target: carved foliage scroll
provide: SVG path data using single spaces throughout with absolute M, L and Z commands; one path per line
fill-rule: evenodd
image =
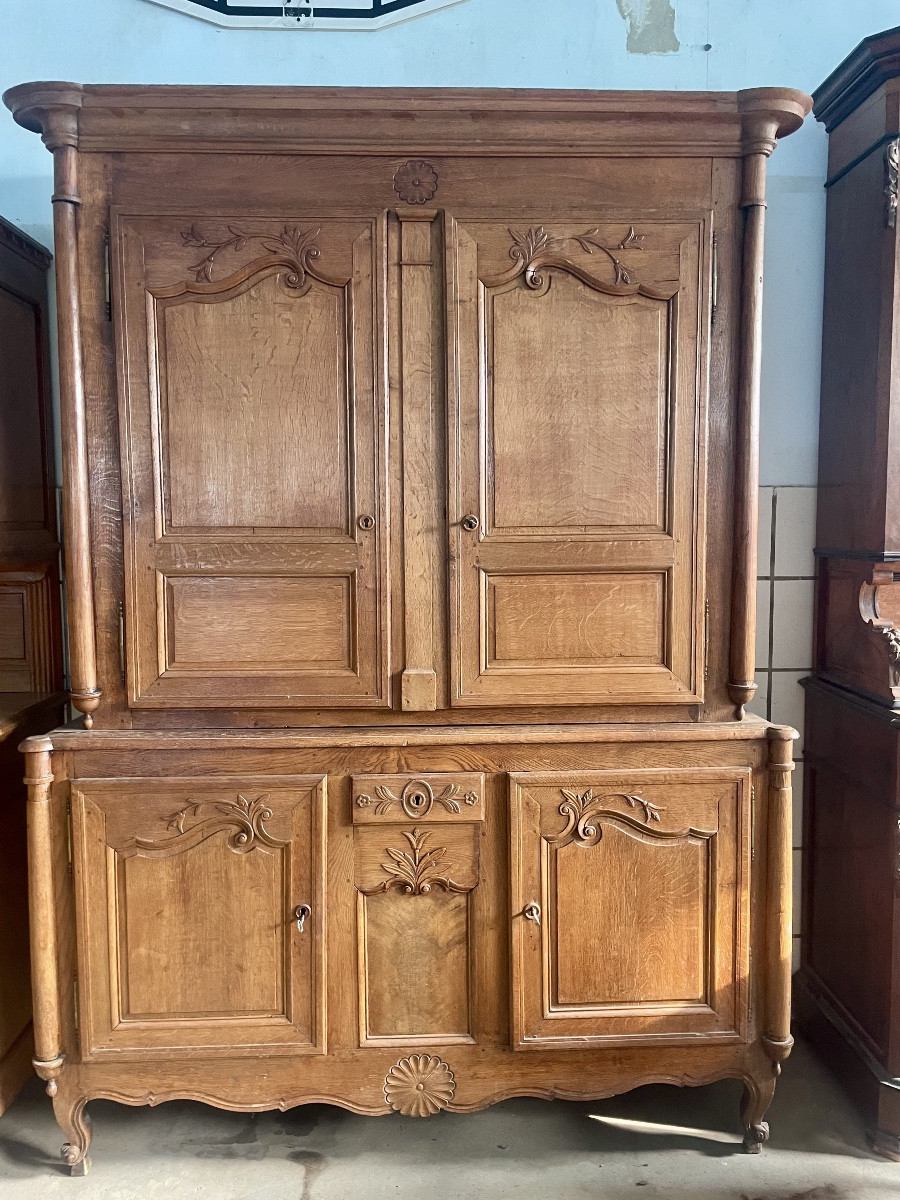
M 595 795 L 591 787 L 581 793 L 571 789 L 562 788 L 561 793 L 564 799 L 558 810 L 566 822 L 564 828 L 557 834 L 547 840 L 553 843 L 561 843 L 571 838 L 583 846 L 594 846 L 602 837 L 602 828 L 596 819 L 604 812 L 615 813 L 615 809 L 611 807 L 614 801 L 623 801 L 631 810 L 640 810 L 645 824 L 661 821 L 660 814 L 666 810 L 636 794 L 618 793 Z
M 208 254 L 190 267 L 197 283 L 212 282 L 212 272 L 220 252 L 230 249 L 237 254 L 249 244 L 256 244 L 271 255 L 279 257 L 294 268 L 284 281 L 290 288 L 302 288 L 311 269 L 311 265 L 319 256 L 320 252 L 315 242 L 320 229 L 303 229 L 297 225 L 285 225 L 281 233 L 276 235 L 242 230 L 228 225 L 229 237 L 217 239 L 202 234 L 195 223 L 188 230 L 183 232 L 182 237 L 185 245 L 208 250 Z
M 152 840 L 135 838 L 135 845 L 142 850 L 176 850 L 189 844 L 194 844 L 223 830 L 231 830 L 227 845 L 236 853 L 246 853 L 260 846 L 276 849 L 287 844 L 269 835 L 264 823 L 274 815 L 268 804 L 269 794 L 262 794 L 252 799 L 238 794 L 235 801 L 218 800 L 212 801 L 205 800 L 190 804 L 167 819 L 167 829 L 174 832 L 174 837 Z
M 508 255 L 516 265 L 503 279 L 490 281 L 494 284 L 506 282 L 521 274 L 526 285 L 533 290 L 543 289 L 545 281 L 542 268 L 555 267 L 566 270 L 593 286 L 617 294 L 629 295 L 637 293 L 661 299 L 667 298 L 667 293 L 641 283 L 637 278 L 633 266 L 622 257 L 623 252 L 644 250 L 645 235 L 637 233 L 632 224 L 625 235 L 615 245 L 609 245 L 597 226 L 579 233 L 567 235 L 554 235 L 540 226 L 535 226 L 523 231 L 512 228 L 508 230 L 512 243 Z M 613 269 L 614 278 L 611 284 L 590 274 L 566 253 L 568 243 L 575 243 L 585 254 L 592 255 L 599 252 L 607 258 Z

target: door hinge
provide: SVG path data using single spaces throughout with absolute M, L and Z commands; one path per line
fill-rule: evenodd
M 71 875 L 73 868 L 73 849 L 72 826 L 71 799 L 67 799 L 66 806 L 66 825 L 67 847 L 67 859 L 69 872 Z
M 711 305 L 710 314 L 711 328 L 715 327 L 717 314 L 718 300 L 718 258 L 717 235 L 713 233 L 712 243 L 711 284 Z
M 125 641 L 125 630 L 124 605 L 121 600 L 118 605 L 119 628 L 118 634 L 119 657 L 121 677 L 123 684 L 126 680 Z
M 756 855 L 755 837 L 756 819 L 756 808 L 755 804 L 756 798 L 756 789 L 755 785 L 751 785 L 750 791 L 751 809 L 751 838 L 750 851 L 751 863 L 755 861 Z
M 110 239 L 109 228 L 104 231 L 103 253 L 104 259 L 104 296 L 106 320 L 110 322 L 112 318 L 111 305 L 111 283 L 110 260 Z
M 705 599 L 704 610 L 704 672 L 704 680 L 707 680 L 709 675 L 709 651 L 710 629 L 710 605 L 708 595 Z
M 77 973 L 73 975 L 73 996 L 74 1022 L 75 1030 L 79 1031 L 79 995 L 78 978 Z

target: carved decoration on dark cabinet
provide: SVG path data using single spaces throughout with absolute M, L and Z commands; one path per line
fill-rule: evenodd
M 584 846 L 595 846 L 602 836 L 602 828 L 592 820 L 605 807 L 615 800 L 623 801 L 632 809 L 638 809 L 642 811 L 645 824 L 661 821 L 660 813 L 666 810 L 635 794 L 617 793 L 594 796 L 593 789 L 589 788 L 581 794 L 571 789 L 560 789 L 564 799 L 558 810 L 566 820 L 565 828 L 549 840 L 555 843 L 564 841 L 574 831 L 574 840 Z
M 432 198 L 437 190 L 438 182 L 437 172 L 431 164 L 423 160 L 407 160 L 393 175 L 393 187 L 399 198 L 410 204 L 423 204 Z
M 440 1057 L 421 1054 L 401 1059 L 386 1075 L 383 1088 L 386 1101 L 390 1108 L 407 1116 L 428 1117 L 449 1106 L 455 1093 L 455 1077 L 449 1066 Z
M 265 793 L 251 800 L 239 794 L 236 801 L 201 801 L 184 808 L 167 819 L 167 827 L 176 836 L 161 840 L 135 839 L 135 845 L 142 850 L 174 849 L 188 842 L 193 844 L 225 829 L 233 830 L 228 839 L 229 848 L 238 853 L 246 853 L 261 844 L 271 848 L 281 848 L 284 843 L 272 837 L 263 823 L 271 819 L 273 814 L 267 803 L 269 795 Z
M 402 851 L 387 846 L 386 851 L 392 861 L 381 866 L 390 877 L 377 887 L 363 892 L 364 895 L 374 895 L 396 888 L 408 895 L 420 895 L 429 893 L 435 886 L 449 892 L 464 893 L 471 889 L 454 882 L 447 873 L 448 865 L 444 862 L 447 851 L 445 847 L 426 849 L 425 844 L 430 835 L 427 831 L 415 829 L 411 831 L 404 831 L 404 836 L 409 843 L 411 851 Z
M 374 810 L 376 815 L 383 815 L 395 805 L 400 805 L 407 816 L 414 819 L 429 814 L 435 803 L 441 804 L 448 812 L 456 814 L 461 812 L 460 804 L 456 797 L 460 795 L 460 787 L 452 783 L 448 785 L 437 795 L 427 781 L 416 779 L 407 783 L 399 797 L 386 785 L 377 785 L 374 790 L 378 800 Z M 460 797 L 467 806 L 472 806 L 478 803 L 478 794 L 472 791 L 467 791 Z M 367 808 L 374 802 L 369 794 L 362 794 L 357 797 L 356 803 L 359 808 Z
M 882 625 L 884 626 L 875 626 L 885 639 L 888 646 L 888 651 L 892 662 L 896 664 L 900 665 L 900 630 L 892 626 Z
M 863 620 L 884 638 L 890 661 L 891 686 L 895 685 L 900 674 L 900 581 L 890 564 L 878 564 L 873 569 L 872 582 L 863 582 L 859 594 L 859 610 Z
M 888 227 L 893 229 L 896 225 L 898 202 L 898 191 L 900 191 L 900 137 L 888 143 L 885 150 L 885 222 Z
M 196 283 L 212 282 L 212 272 L 218 253 L 230 247 L 236 254 L 252 242 L 259 243 L 261 248 L 280 257 L 294 268 L 286 277 L 285 282 L 289 287 L 296 289 L 303 287 L 312 262 L 319 257 L 320 251 L 314 242 L 321 229 L 302 229 L 296 225 L 285 225 L 280 235 L 246 232 L 228 225 L 229 237 L 218 241 L 205 237 L 194 224 L 181 235 L 185 245 L 210 250 L 209 254 L 190 268 L 195 274 Z

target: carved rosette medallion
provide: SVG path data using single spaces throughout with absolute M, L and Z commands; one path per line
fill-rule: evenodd
M 379 816 L 383 815 L 396 805 L 402 807 L 404 813 L 412 819 L 428 815 L 436 802 L 449 812 L 459 814 L 461 809 L 458 797 L 469 807 L 478 803 L 478 794 L 470 790 L 460 795 L 460 787 L 455 784 L 449 784 L 440 793 L 436 793 L 426 780 L 414 779 L 407 783 L 398 797 L 388 786 L 377 785 L 374 790 L 378 800 L 374 810 L 375 814 Z M 355 801 L 359 808 L 366 808 L 373 804 L 373 797 L 367 794 L 360 794 Z
M 406 1116 L 427 1117 L 447 1108 L 454 1096 L 456 1084 L 454 1075 L 448 1064 L 438 1057 L 421 1054 L 401 1059 L 386 1075 L 383 1088 L 386 1101 L 390 1108 Z
M 595 818 L 613 801 L 624 801 L 632 810 L 640 810 L 645 824 L 661 821 L 660 813 L 665 810 L 635 794 L 617 793 L 595 796 L 592 789 L 588 788 L 585 792 L 579 793 L 570 789 L 560 789 L 564 799 L 558 810 L 566 821 L 565 827 L 549 841 L 556 843 L 564 841 L 573 833 L 575 842 L 583 846 L 595 846 L 602 839 L 602 830 Z
M 295 225 L 285 225 L 281 233 L 277 235 L 247 232 L 228 225 L 229 237 L 217 240 L 204 236 L 195 224 L 181 235 L 185 245 L 209 250 L 208 254 L 190 267 L 197 283 L 212 283 L 212 274 L 218 255 L 229 248 L 237 254 L 249 244 L 256 243 L 262 249 L 284 261 L 291 268 L 285 279 L 285 285 L 293 289 L 298 289 L 304 286 L 313 261 L 319 257 L 320 251 L 315 244 L 320 228 L 304 230 Z
M 407 160 L 393 175 L 393 187 L 399 198 L 410 204 L 424 204 L 434 196 L 438 185 L 438 175 L 433 166 L 425 160 Z
M 414 829 L 403 834 L 410 846 L 410 851 L 403 851 L 389 847 L 385 849 L 392 862 L 382 864 L 383 869 L 390 877 L 374 889 L 362 893 L 372 895 L 388 891 L 395 888 L 408 895 L 425 895 L 436 887 L 448 892 L 463 893 L 469 889 L 453 881 L 447 873 L 447 865 L 444 860 L 448 850 L 442 846 L 426 850 L 425 845 L 430 835 L 427 831 Z

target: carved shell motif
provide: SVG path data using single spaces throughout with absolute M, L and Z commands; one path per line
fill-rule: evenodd
M 406 1116 L 425 1117 L 433 1115 L 449 1105 L 455 1093 L 455 1077 L 449 1066 L 439 1056 L 411 1055 L 401 1060 L 388 1072 L 384 1082 L 384 1093 L 388 1106 Z

